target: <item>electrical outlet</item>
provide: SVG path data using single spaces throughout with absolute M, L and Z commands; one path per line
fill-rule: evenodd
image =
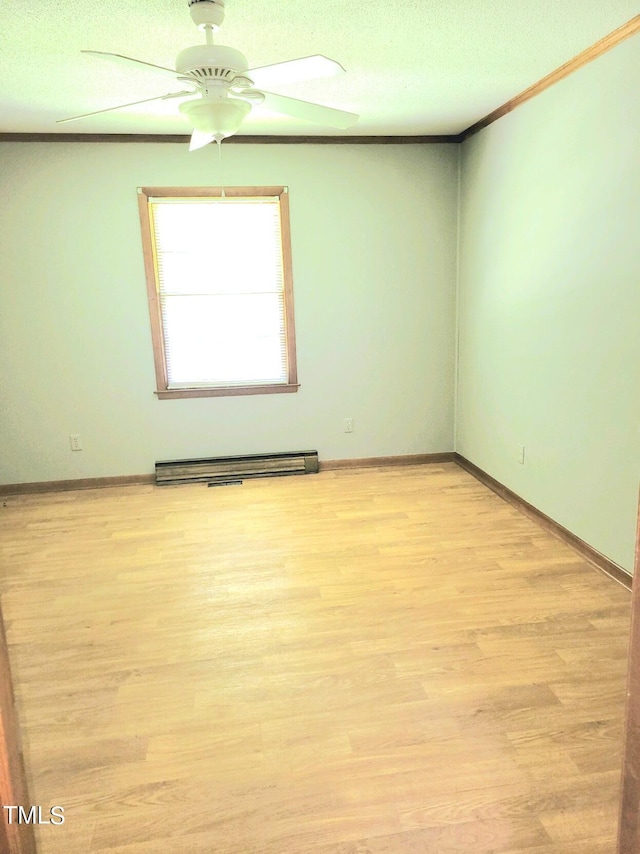
M 518 452 L 517 457 L 518 463 L 524 465 L 525 461 L 525 446 L 520 446 L 519 444 L 518 448 Z
M 344 421 L 344 432 L 347 433 L 352 433 L 354 430 L 354 422 L 353 418 L 345 418 Z
M 81 436 L 77 434 L 72 434 L 69 436 L 70 446 L 72 451 L 78 451 L 82 450 Z

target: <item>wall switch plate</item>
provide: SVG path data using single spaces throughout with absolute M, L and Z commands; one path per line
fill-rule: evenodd
M 71 451 L 78 451 L 82 450 L 81 436 L 77 434 L 72 434 L 69 436 Z
M 353 418 L 345 418 L 344 421 L 344 432 L 346 433 L 350 433 L 354 431 L 354 422 Z
M 518 463 L 524 465 L 525 461 L 525 446 L 518 445 L 518 453 L 517 457 Z

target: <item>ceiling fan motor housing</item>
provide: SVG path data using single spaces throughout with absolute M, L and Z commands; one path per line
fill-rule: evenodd
M 248 70 L 248 63 L 246 57 L 235 49 L 219 45 L 198 45 L 184 49 L 179 53 L 176 59 L 176 71 L 182 75 L 190 75 L 204 80 L 212 79 L 232 80 L 237 74 L 242 74 Z
M 216 33 L 224 21 L 225 7 L 224 0 L 189 0 L 188 4 L 191 16 L 193 21 L 199 29 L 203 30 L 209 27 Z

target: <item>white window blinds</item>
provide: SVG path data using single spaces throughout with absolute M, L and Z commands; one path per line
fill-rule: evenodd
M 150 198 L 149 203 L 168 388 L 221 387 L 286 383 L 288 375 L 280 197 L 243 197 L 225 198 Z

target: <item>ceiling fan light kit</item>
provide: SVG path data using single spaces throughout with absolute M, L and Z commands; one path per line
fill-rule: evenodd
M 205 33 L 206 43 L 184 49 L 177 55 L 175 70 L 130 57 L 101 51 L 83 51 L 113 61 L 145 67 L 164 75 L 173 75 L 179 83 L 189 85 L 192 89 L 176 93 L 167 93 L 153 98 L 83 114 L 59 121 L 68 122 L 142 103 L 176 97 L 189 98 L 179 105 L 180 112 L 190 121 L 193 131 L 190 151 L 216 140 L 218 144 L 223 139 L 236 133 L 253 107 L 263 103 L 270 111 L 333 128 L 345 129 L 354 125 L 358 118 L 356 114 L 268 92 L 261 88 L 261 79 L 268 85 L 278 85 L 301 80 L 332 76 L 345 72 L 340 64 L 319 54 L 251 69 L 245 56 L 234 48 L 213 44 L 213 35 L 223 23 L 225 11 L 224 0 L 189 0 L 188 4 L 192 19 L 198 28 Z
M 209 134 L 213 140 L 223 139 L 235 134 L 251 109 L 251 104 L 242 99 L 228 98 L 229 99 L 193 100 L 186 101 L 179 105 L 180 111 L 188 117 L 194 129 L 203 133 Z

